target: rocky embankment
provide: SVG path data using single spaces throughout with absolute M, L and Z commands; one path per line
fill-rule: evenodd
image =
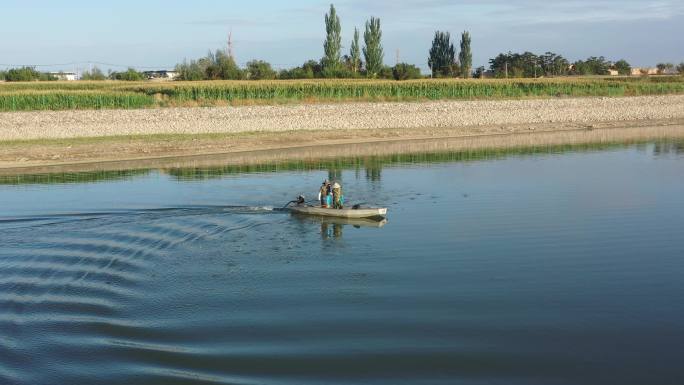
M 684 115 L 684 95 L 668 95 L 619 98 L 571 98 L 493 101 L 450 101 L 391 103 L 299 104 L 295 105 L 200 108 L 180 108 L 128 110 L 68 111 L 45 111 L 0 113 L 0 141 L 38 139 L 131 135 L 263 132 L 278 132 L 294 130 L 374 129 L 383 128 L 453 128 L 456 135 L 459 127 L 553 123 L 585 123 L 621 121 L 683 119 Z

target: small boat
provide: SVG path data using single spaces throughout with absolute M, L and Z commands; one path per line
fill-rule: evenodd
M 387 214 L 387 208 L 361 208 L 339 209 L 317 207 L 313 206 L 298 205 L 296 206 L 290 207 L 290 212 L 298 214 L 328 217 L 347 218 L 368 218 L 383 219 Z

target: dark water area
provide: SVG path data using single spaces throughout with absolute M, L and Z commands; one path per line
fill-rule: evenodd
M 644 144 L 469 154 L 424 154 L 252 167 L 220 167 L 209 169 L 175 169 L 0 177 L 0 384 L 651 384 L 684 383 L 684 145 L 675 141 Z M 336 221 L 297 217 L 276 209 L 302 192 L 312 198 L 321 180 L 331 177 L 342 181 L 349 202 L 389 207 L 388 223 Z

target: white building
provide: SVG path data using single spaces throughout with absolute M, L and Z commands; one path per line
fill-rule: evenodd
M 58 79 L 56 80 L 65 81 L 73 81 L 77 80 L 77 74 L 73 72 L 50 72 L 50 76 L 51 75 Z
M 171 70 L 160 70 L 156 71 L 146 71 L 142 73 L 150 80 L 175 80 L 179 76 L 178 72 Z

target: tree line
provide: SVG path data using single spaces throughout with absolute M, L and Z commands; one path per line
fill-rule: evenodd
M 398 63 L 394 66 L 389 66 L 384 63 L 381 22 L 379 18 L 371 17 L 366 21 L 361 42 L 361 32 L 356 26 L 348 53 L 342 53 L 342 23 L 333 4 L 324 18 L 326 35 L 323 45 L 323 57 L 319 60 L 309 60 L 296 67 L 277 71 L 268 62 L 261 60 L 251 60 L 242 69 L 225 50 L 209 51 L 206 56 L 195 60 L 185 60 L 175 67 L 179 80 L 195 81 L 200 80 L 267 80 L 278 79 L 359 78 L 404 80 L 422 78 L 421 70 L 416 66 L 408 63 Z M 432 77 L 441 78 L 459 77 L 463 78 L 491 76 L 501 78 L 538 77 L 580 75 L 608 75 L 613 69 L 621 75 L 631 75 L 631 66 L 626 60 L 612 62 L 603 57 L 592 57 L 572 63 L 561 55 L 551 52 L 538 55 L 530 52 L 518 53 L 502 53 L 489 60 L 489 72 L 483 66 L 473 69 L 470 32 L 465 31 L 461 34 L 457 52 L 449 31 L 436 31 L 428 55 L 427 61 Z M 104 73 L 96 67 L 81 74 L 81 80 L 119 80 L 136 81 L 145 79 L 144 74 L 130 67 L 125 71 Z M 30 66 L 0 72 L 0 80 L 13 81 L 58 80 L 56 75 L 39 72 Z M 684 62 L 676 66 L 670 63 L 658 63 L 658 73 L 678 72 L 684 75 Z
M 55 81 L 59 80 L 60 76 L 64 72 L 53 73 L 41 72 L 32 67 L 25 66 L 18 68 L 13 68 L 6 71 L 0 71 L 0 80 L 9 82 L 34 81 Z M 111 80 L 138 81 L 146 79 L 144 74 L 130 67 L 126 71 L 116 72 L 110 71 L 106 74 L 97 67 L 93 67 L 92 70 L 84 71 L 79 78 L 82 80 Z
M 609 75 L 611 70 L 615 70 L 621 75 L 631 75 L 631 65 L 623 59 L 613 62 L 609 61 L 604 57 L 590 57 L 585 60 L 579 60 L 572 63 L 561 55 L 552 52 L 548 52 L 538 55 L 530 52 L 518 53 L 509 52 L 500 54 L 489 61 L 491 71 L 495 77 L 499 78 L 514 77 L 566 76 L 571 75 Z M 482 68 L 477 72 L 482 72 Z
M 399 63 L 392 67 L 384 65 L 384 51 L 382 40 L 381 19 L 372 16 L 365 24 L 362 42 L 360 29 L 355 28 L 349 52 L 342 54 L 341 20 L 333 4 L 324 18 L 326 35 L 323 45 L 323 57 L 319 60 L 309 60 L 297 67 L 275 71 L 267 61 L 255 60 L 248 62 L 244 68 L 240 68 L 232 57 L 222 50 L 210 51 L 205 57 L 195 60 L 185 61 L 175 67 L 181 80 L 247 80 L 338 78 L 362 78 L 403 80 L 421 78 L 422 74 L 417 66 L 406 63 Z

